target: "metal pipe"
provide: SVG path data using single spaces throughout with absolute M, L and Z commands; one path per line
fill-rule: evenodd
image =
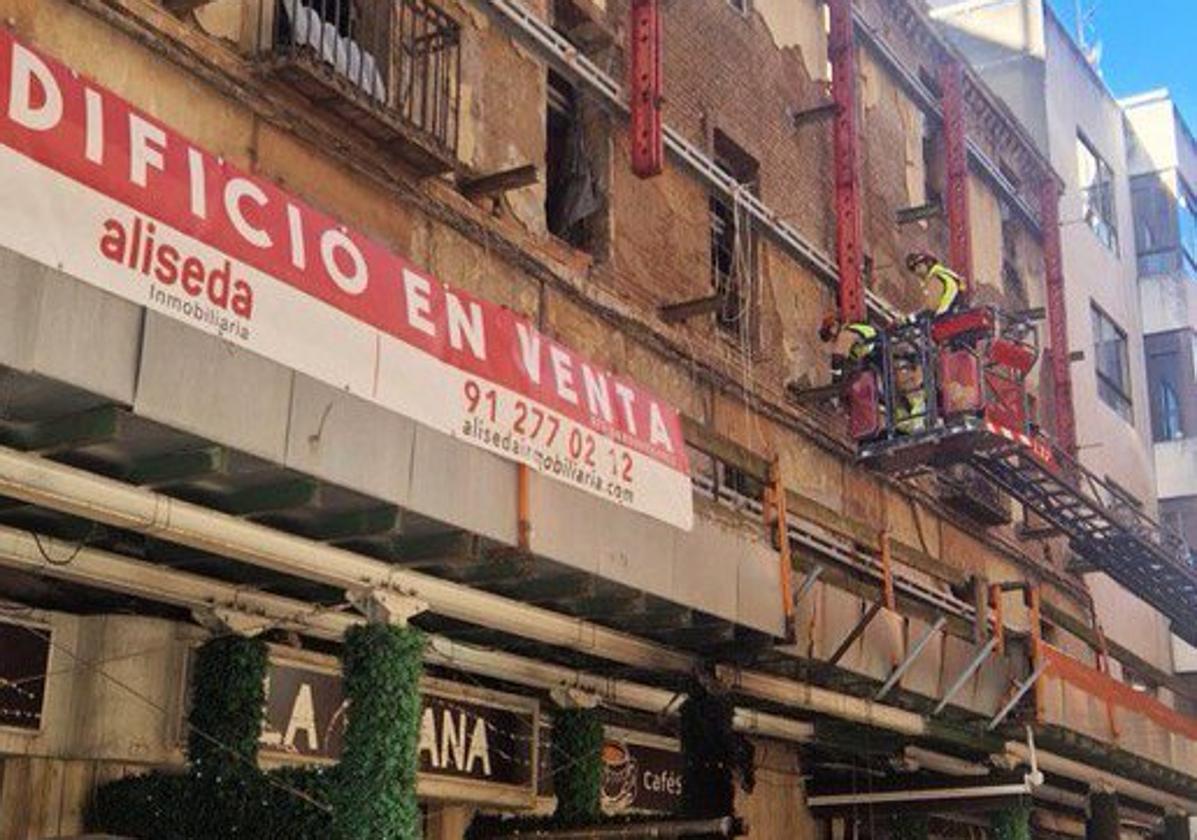
M 502 632 L 628 664 L 676 673 L 691 673 L 697 661 L 692 656 L 599 625 L 399 567 L 83 471 L 0 446 L 0 494 L 163 539 L 267 569 L 348 590 L 381 587 L 423 600 L 438 614 Z
M 940 616 L 925 632 L 912 648 L 904 659 L 894 670 L 875 695 L 874 699 L 880 701 L 893 689 L 929 644 L 936 634 L 940 632 L 946 625 L 947 621 L 945 617 Z
M 1033 793 L 1033 787 L 1029 782 L 1025 782 L 1002 785 L 932 789 L 912 789 L 882 792 L 842 794 L 808 797 L 807 807 L 811 809 L 856 805 L 871 805 L 897 803 L 910 803 L 936 801 L 948 801 L 966 799 L 1024 796 Z
M 996 646 L 997 639 L 995 635 L 989 639 L 950 686 L 935 708 L 932 714 L 936 715 L 940 714 L 950 701 L 988 658 Z
M 921 715 L 868 700 L 834 692 L 820 687 L 762 673 L 742 670 L 731 665 L 717 665 L 715 669 L 717 678 L 737 692 L 762 700 L 831 716 L 912 736 L 927 735 L 927 721 Z
M 905 747 L 903 754 L 906 760 L 915 764 L 922 768 L 947 775 L 966 777 L 983 777 L 990 774 L 991 768 L 986 765 L 933 751 L 920 747 L 912 745 Z
M 353 553 L 279 531 L 5 447 L 0 447 L 0 493 L 23 501 L 160 538 L 277 571 L 347 589 L 376 587 L 398 591 L 424 601 L 438 614 L 632 666 L 678 674 L 691 674 L 698 661 L 694 657 L 582 620 L 366 558 Z M 926 734 L 926 720 L 917 714 L 802 683 L 726 666 L 717 668 L 748 695 L 909 734 Z
M 362 615 L 292 599 L 96 549 L 84 547 L 0 525 L 0 565 L 81 585 L 92 586 L 193 610 L 222 610 L 237 613 L 247 619 L 240 625 L 251 632 L 282 628 L 329 640 L 340 641 L 348 629 L 367 620 Z M 495 650 L 479 648 L 431 634 L 424 660 L 431 664 L 540 689 L 568 687 L 596 695 L 609 705 L 661 715 L 677 714 L 683 698 L 673 691 L 596 675 Z M 802 744 L 814 738 L 812 724 L 745 708 L 735 709 L 733 723 L 738 731 Z
M 708 820 L 666 821 L 638 823 L 557 830 L 532 830 L 495 836 L 495 840 L 502 838 L 543 838 L 547 840 L 601 840 L 605 838 L 679 837 L 690 835 L 731 837 L 745 835 L 747 827 L 740 818 L 732 816 Z
M 1088 784 L 1103 784 L 1117 792 L 1148 803 L 1188 814 L 1197 814 L 1197 801 L 1189 800 L 1086 764 L 1036 748 L 1035 755 L 1040 770 Z M 1005 743 L 1005 755 L 1023 763 L 1029 762 L 1032 754 L 1028 745 L 1017 741 Z

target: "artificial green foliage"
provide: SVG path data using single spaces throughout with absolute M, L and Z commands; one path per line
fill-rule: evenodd
M 191 785 L 189 776 L 153 773 L 146 775 L 124 777 L 100 786 L 90 804 L 85 820 L 90 829 L 117 836 L 161 840 L 190 840 L 188 812 L 185 807 Z
M 421 835 L 420 813 L 416 794 L 417 754 L 421 707 L 419 683 L 423 665 L 424 637 L 416 629 L 372 624 L 353 628 L 346 636 L 343 652 L 344 685 L 348 708 L 344 750 L 338 771 L 338 783 L 329 792 L 333 813 L 334 835 L 341 840 L 414 840 Z
M 596 709 L 566 709 L 555 714 L 552 727 L 552 772 L 557 804 L 555 814 L 558 825 L 567 827 L 594 824 L 601 818 L 602 764 L 602 753 L 604 738 L 602 723 Z
M 232 637 L 214 639 L 199 650 L 194 667 L 187 774 L 154 773 L 118 780 L 99 787 L 86 817 L 88 830 L 147 840 L 223 840 L 238 837 L 260 840 L 326 840 L 333 836 L 353 840 L 407 840 L 418 836 L 418 809 L 415 796 L 415 760 L 420 708 L 418 683 L 423 644 L 415 631 L 371 627 L 346 641 L 346 689 L 352 708 L 342 764 L 337 766 L 291 768 L 262 772 L 256 768 L 258 743 L 264 711 L 264 681 L 268 664 L 266 646 L 260 642 Z M 399 768 L 393 784 L 385 776 L 363 780 L 361 773 L 390 766 Z M 346 764 L 358 773 L 351 784 L 343 780 Z M 389 763 L 378 758 L 393 753 L 403 757 Z M 385 703 L 393 703 L 394 714 L 385 714 Z M 346 791 L 353 784 L 367 792 Z M 390 833 L 375 828 L 386 823 Z M 334 819 L 332 802 L 339 810 Z
M 890 840 L 927 840 L 930 831 L 929 818 L 927 814 L 913 813 L 901 813 L 890 816 Z
M 228 768 L 251 768 L 255 765 L 266 697 L 264 682 L 267 673 L 268 655 L 266 643 L 260 639 L 230 635 L 214 638 L 199 648 L 194 663 L 192 702 L 189 717 L 188 757 L 194 773 L 221 772 Z
M 190 813 L 190 832 L 194 838 L 255 837 L 249 817 L 259 797 L 261 782 L 256 764 L 265 702 L 265 680 L 268 664 L 267 645 L 260 639 L 230 635 L 215 638 L 200 647 L 194 661 L 193 690 L 189 716 L 188 750 L 191 796 L 205 805 Z
M 680 710 L 680 732 L 684 767 L 683 780 L 682 814 L 689 819 L 718 818 L 733 815 L 736 783 L 749 792 L 754 786 L 754 749 L 748 739 L 733 730 L 734 704 L 729 696 L 712 694 L 696 683 Z
M 1030 823 L 1030 808 L 1022 804 L 1018 804 L 994 812 L 991 816 L 991 840 L 1030 840 L 1031 836 Z

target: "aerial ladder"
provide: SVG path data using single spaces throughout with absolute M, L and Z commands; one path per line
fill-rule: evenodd
M 850 432 L 857 443 L 859 461 L 867 467 L 898 478 L 908 478 L 966 464 L 1067 537 L 1074 552 L 1092 569 L 1104 572 L 1173 620 L 1173 632 L 1191 644 L 1197 644 L 1197 565 L 1185 541 L 1134 506 L 1116 486 L 1090 471 L 1052 442 L 1037 423 L 1027 383 L 1040 357 L 1038 328 L 1032 314 L 1007 315 L 992 307 L 977 307 L 950 316 L 898 324 L 882 330 L 876 353 L 846 377 L 841 389 Z

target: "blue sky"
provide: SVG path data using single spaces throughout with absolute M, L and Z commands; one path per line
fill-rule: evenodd
M 1104 45 L 1100 68 L 1112 91 L 1119 97 L 1161 87 L 1170 88 L 1190 128 L 1197 129 L 1197 35 L 1197 0 L 1085 0 L 1086 5 L 1097 7 L 1094 22 L 1097 39 Z M 1076 0 L 1050 0 L 1053 7 L 1071 30 L 1075 31 L 1074 16 Z

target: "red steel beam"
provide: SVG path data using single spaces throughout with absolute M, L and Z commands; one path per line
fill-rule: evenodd
M 632 170 L 638 177 L 647 178 L 659 175 L 663 170 L 664 152 L 662 106 L 663 81 L 661 39 L 661 19 L 657 0 L 633 0 L 631 8 L 630 35 L 630 68 L 631 148 Z
M 1043 234 L 1043 247 L 1051 364 L 1053 385 L 1053 407 L 1055 419 L 1055 438 L 1058 445 L 1071 456 L 1076 454 L 1076 432 L 1072 393 L 1068 331 L 1059 218 L 1059 191 L 1055 180 L 1049 175 L 1044 178 L 1040 187 L 1040 221 Z
M 836 254 L 839 279 L 839 308 L 841 320 L 845 323 L 862 320 L 867 316 L 862 278 L 863 228 L 861 209 L 861 198 L 857 96 L 857 67 L 854 26 L 852 18 L 852 0 L 829 0 L 830 19 L 829 56 L 832 66 L 832 95 L 836 107 L 833 131 L 837 250 Z
M 949 231 L 949 264 L 953 270 L 970 280 L 972 276 L 972 256 L 969 199 L 969 172 L 963 82 L 963 69 L 960 62 L 953 58 L 946 58 L 939 63 L 939 77 L 943 118 L 946 165 L 946 206 Z

